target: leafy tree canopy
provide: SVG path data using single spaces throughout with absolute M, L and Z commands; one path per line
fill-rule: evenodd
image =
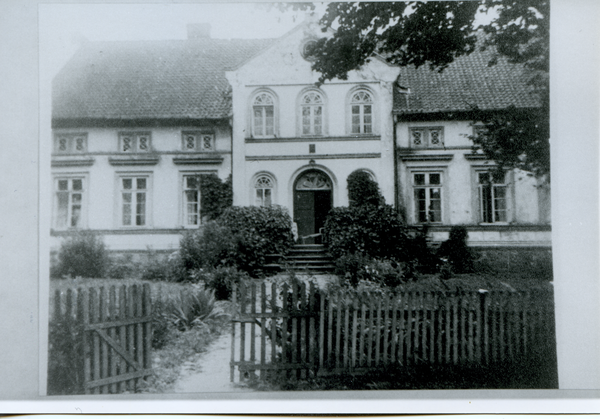
M 472 138 L 476 150 L 481 150 L 498 164 L 498 168 L 519 168 L 530 172 L 539 177 L 549 177 L 549 153 L 549 0 L 481 0 L 477 1 L 387 2 L 329 2 L 320 22 L 325 32 L 329 28 L 335 29 L 333 36 L 320 38 L 311 51 L 315 58 L 312 68 L 321 74 L 320 83 L 336 78 L 345 80 L 349 71 L 357 69 L 372 59 L 374 54 L 379 54 L 392 64 L 403 66 L 412 65 L 416 67 L 427 65 L 434 71 L 443 71 L 457 57 L 472 53 L 477 48 L 493 48 L 493 57 L 489 64 L 493 66 L 501 55 L 511 63 L 522 65 L 530 72 L 530 85 L 540 98 L 540 108 L 532 110 L 506 109 L 506 111 L 492 114 L 483 110 L 473 109 L 472 119 L 486 126 Z M 316 10 L 313 3 L 293 3 L 291 7 L 297 10 Z M 476 29 L 482 30 L 486 35 L 485 40 L 478 44 Z M 488 23 L 477 24 L 487 16 Z

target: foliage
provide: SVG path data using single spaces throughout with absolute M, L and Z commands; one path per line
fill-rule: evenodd
M 59 319 L 52 319 L 49 323 L 48 348 L 48 367 L 47 390 L 48 395 L 84 394 L 84 388 L 82 345 L 83 330 L 80 323 L 70 316 L 65 316 Z
M 468 273 L 474 271 L 474 255 L 467 245 L 468 232 L 464 226 L 453 226 L 450 231 L 448 240 L 442 243 L 438 251 L 438 255 L 440 258 L 447 259 L 453 273 Z
M 345 80 L 349 71 L 357 69 L 369 62 L 376 53 L 394 65 L 419 67 L 428 64 L 431 70 L 443 71 L 457 57 L 471 53 L 478 48 L 493 51 L 488 65 L 495 65 L 502 56 L 510 63 L 521 65 L 526 69 L 533 92 L 539 95 L 541 105 L 539 109 L 520 112 L 510 108 L 499 114 L 474 111 L 473 120 L 481 123 L 487 128 L 474 137 L 474 146 L 501 165 L 530 171 L 539 178 L 549 174 L 549 30 L 550 0 L 481 0 L 477 1 L 436 2 L 330 2 L 320 21 L 324 31 L 336 26 L 334 36 L 321 38 L 313 47 L 311 53 L 315 58 L 312 69 L 320 73 L 320 83 L 337 78 Z M 486 14 L 492 21 L 476 28 L 476 17 Z M 302 3 L 292 6 L 297 9 L 315 9 L 312 3 Z M 481 28 L 485 39 L 479 42 L 475 30 Z
M 198 282 L 203 281 L 207 288 L 213 291 L 217 300 L 227 300 L 231 298 L 234 283 L 235 284 L 239 284 L 240 282 L 249 280 L 248 273 L 239 271 L 234 267 L 232 266 L 220 266 L 211 270 L 205 270 L 201 269 L 193 272 L 192 275 L 193 279 Z
M 236 266 L 240 269 L 255 275 L 264 263 L 266 254 L 285 254 L 293 244 L 292 221 L 287 209 L 278 206 L 264 207 L 252 207 L 229 207 L 218 220 L 220 225 L 229 229 L 235 238 L 236 248 L 232 255 Z
M 201 215 L 208 220 L 215 220 L 222 214 L 225 209 L 232 206 L 233 196 L 231 174 L 224 183 L 216 174 L 202 174 L 200 178 L 201 204 Z
M 407 280 L 414 278 L 414 274 L 411 270 L 411 264 L 408 262 L 397 262 L 393 260 L 383 260 L 373 259 L 361 253 L 342 255 L 336 262 L 336 274 L 343 278 L 346 284 L 352 287 L 357 287 L 363 282 L 369 282 L 384 287 L 395 288 Z
M 210 221 L 202 229 L 190 231 L 185 233 L 180 241 L 180 246 L 179 255 L 183 268 L 188 272 L 195 271 L 201 269 L 208 269 L 220 266 L 229 266 L 235 264 L 235 253 L 238 246 L 238 238 L 234 236 L 229 228 L 220 224 L 215 221 Z
M 62 242 L 58 257 L 58 264 L 52 271 L 52 276 L 56 278 L 65 277 L 104 278 L 110 262 L 109 256 L 101 236 L 95 234 L 89 231 L 81 231 Z
M 180 254 L 179 252 L 174 252 L 165 258 L 160 256 L 154 252 L 150 251 L 148 255 L 148 262 L 140 264 L 139 269 L 141 279 L 146 280 L 160 281 L 177 282 L 181 282 L 186 281 L 187 277 Z
M 400 256 L 406 240 L 405 228 L 400 221 L 397 211 L 390 205 L 373 206 L 369 205 L 354 207 L 338 207 L 331 210 L 324 226 L 324 233 L 329 252 L 336 258 L 347 254 L 360 253 L 377 258 L 396 258 Z
M 430 273 L 437 272 L 441 261 L 436 255 L 434 250 L 431 247 L 428 240 L 428 231 L 427 226 L 422 226 L 416 233 L 408 238 L 405 248 L 404 256 L 404 260 L 411 261 L 416 265 L 415 267 L 419 272 L 426 273 Z
M 371 179 L 370 175 L 363 171 L 355 171 L 349 175 L 347 181 L 349 205 L 351 207 L 362 205 L 376 205 L 385 204 L 385 201 L 379 190 L 377 182 Z

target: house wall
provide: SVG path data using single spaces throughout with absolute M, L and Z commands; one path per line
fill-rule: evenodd
M 183 174 L 202 173 L 214 173 L 225 180 L 231 172 L 231 132 L 227 122 L 206 127 L 183 126 L 177 127 L 96 128 L 56 129 L 54 133 L 55 138 L 63 134 L 87 134 L 87 151 L 83 153 L 62 154 L 55 151 L 52 157 L 52 174 L 54 179 L 61 177 L 84 177 L 84 186 L 81 228 L 92 230 L 102 234 L 109 250 L 120 251 L 144 250 L 150 248 L 157 250 L 167 250 L 177 248 L 183 230 Z M 121 209 L 119 200 L 120 190 L 119 175 L 148 175 L 145 226 L 127 227 L 120 226 Z M 147 153 L 119 153 L 119 132 L 139 132 L 151 133 L 151 151 Z M 182 132 L 206 132 L 214 134 L 214 152 L 183 152 Z M 57 229 L 55 224 L 56 210 L 56 183 L 53 182 L 53 204 L 51 249 L 57 249 L 62 239 L 71 235 L 74 229 Z M 115 163 L 115 159 L 127 159 L 122 161 Z M 196 162 L 184 159 L 197 158 Z
M 324 36 L 319 28 L 309 23 L 290 32 L 271 47 L 236 70 L 226 73 L 233 90 L 234 140 L 233 173 L 234 205 L 254 205 L 253 182 L 258 173 L 267 173 L 276 180 L 274 202 L 293 211 L 293 183 L 305 170 L 316 168 L 328 174 L 333 184 L 333 206 L 348 205 L 346 180 L 349 174 L 356 170 L 365 170 L 371 173 L 378 183 L 386 202 L 390 204 L 394 203 L 393 122 L 391 115 L 393 100 L 393 85 L 399 70 L 376 59 L 359 71 L 351 72 L 347 80 L 328 81 L 317 87 L 318 75 L 310 69 L 311 62 L 301 57 L 301 46 L 306 39 Z M 324 98 L 324 126 L 323 135 L 317 137 L 301 136 L 300 100 L 306 89 L 316 89 Z M 349 97 L 356 88 L 363 88 L 369 91 L 374 99 L 373 134 L 351 135 Z M 252 134 L 252 100 L 259 91 L 269 92 L 275 99 L 275 135 L 270 138 L 254 138 Z
M 518 170 L 508 171 L 505 182 L 507 214 L 505 221 L 495 222 L 483 222 L 481 212 L 477 172 L 493 169 L 494 165 L 483 156 L 473 155 L 469 137 L 474 132 L 470 121 L 403 121 L 399 117 L 396 126 L 396 142 L 398 157 L 399 201 L 408 223 L 415 226 L 421 224 L 416 216 L 413 177 L 414 172 L 425 173 L 434 172 L 442 174 L 442 222 L 428 223 L 432 241 L 439 243 L 447 239 L 450 227 L 454 225 L 466 225 L 469 232 L 469 245 L 477 247 L 501 247 L 505 246 L 534 247 L 550 247 L 551 241 L 549 199 L 548 186 L 542 184 L 536 178 Z M 443 129 L 443 145 L 418 148 L 411 134 L 412 129 Z

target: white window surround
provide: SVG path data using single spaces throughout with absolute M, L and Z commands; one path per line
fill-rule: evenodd
M 377 135 L 378 131 L 378 126 L 377 122 L 378 114 L 377 97 L 371 89 L 364 86 L 359 86 L 349 91 L 346 98 L 346 132 L 350 135 Z
M 514 201 L 512 195 L 513 191 L 511 179 L 512 177 L 511 172 L 506 173 L 503 182 L 496 181 L 491 178 L 491 172 L 494 168 L 486 167 L 472 167 L 473 177 L 473 201 L 474 213 L 476 218 L 475 222 L 481 225 L 508 225 L 512 220 L 513 211 L 512 209 Z M 491 182 L 487 183 L 487 179 L 491 179 Z
M 53 213 L 52 222 L 53 228 L 60 230 L 75 229 L 87 227 L 87 220 L 88 194 L 87 190 L 88 186 L 88 178 L 87 174 L 60 174 L 54 176 Z
M 409 127 L 409 144 L 411 148 L 444 148 L 444 128 L 440 126 L 431 127 L 433 126 L 424 126 L 420 127 Z
M 276 95 L 268 90 L 262 89 L 253 93 L 250 97 L 249 124 L 249 128 L 253 138 L 272 138 L 278 136 L 278 101 Z
M 406 200 L 407 216 L 409 223 L 413 225 L 430 224 L 434 225 L 449 224 L 449 213 L 450 215 L 448 190 L 449 182 L 447 165 L 429 164 L 412 164 L 407 167 L 405 180 L 406 184 L 405 194 Z M 430 174 L 439 174 L 439 180 L 431 177 Z M 425 176 L 415 179 L 415 175 L 423 175 Z M 439 189 L 439 196 L 437 193 L 436 189 Z M 427 221 L 422 220 L 427 216 Z M 435 221 L 429 221 L 432 217 Z M 421 216 L 419 220 L 419 211 Z M 429 211 L 433 211 L 430 215 Z
M 116 219 L 116 225 L 120 228 L 148 228 L 152 227 L 152 209 L 153 205 L 152 194 L 152 173 L 144 172 L 120 172 L 116 174 L 116 209 L 115 213 Z
M 182 131 L 182 143 L 181 147 L 182 151 L 187 152 L 208 152 L 216 150 L 215 143 L 215 135 L 213 132 L 195 131 Z
M 118 133 L 118 151 L 121 153 L 148 153 L 152 150 L 151 137 L 151 133 L 146 131 L 143 132 L 139 131 L 126 131 Z
M 297 135 L 303 137 L 317 137 L 327 135 L 327 96 L 321 91 L 314 88 L 309 88 L 302 91 L 298 97 L 297 102 Z
M 263 172 L 255 175 L 252 180 L 251 189 L 251 205 L 256 206 L 271 206 L 276 204 L 275 199 L 276 181 L 273 175 Z
M 201 200 L 200 179 L 201 173 L 183 173 L 181 176 L 181 207 L 182 225 L 186 228 L 197 228 L 202 224 L 201 215 Z
M 55 135 L 54 142 L 54 152 L 58 154 L 79 154 L 87 152 L 87 141 L 88 143 L 87 133 L 66 133 L 64 134 L 59 134 Z

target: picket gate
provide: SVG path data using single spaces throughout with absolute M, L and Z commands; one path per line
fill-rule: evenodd
M 423 364 L 454 365 L 488 365 L 496 363 L 516 362 L 525 357 L 545 356 L 552 353 L 555 346 L 554 333 L 553 294 L 551 289 L 522 292 L 490 291 L 455 291 L 441 292 L 405 291 L 395 295 L 380 295 L 360 294 L 353 291 L 324 292 L 311 283 L 296 282 L 291 285 L 243 284 L 233 291 L 233 300 L 239 307 L 239 312 L 232 320 L 231 328 L 232 338 L 230 373 L 231 381 L 266 378 L 270 374 L 283 374 L 289 380 L 333 374 L 346 373 L 358 374 L 395 365 L 404 366 Z
M 151 364 L 152 328 L 152 309 L 150 285 L 139 285 L 80 288 L 76 289 L 56 290 L 50 317 L 53 322 L 63 322 L 67 319 L 74 323 L 79 330 L 82 341 L 79 359 L 72 361 L 83 365 L 82 386 L 86 394 L 113 394 L 127 392 L 135 392 L 143 378 L 152 374 Z

